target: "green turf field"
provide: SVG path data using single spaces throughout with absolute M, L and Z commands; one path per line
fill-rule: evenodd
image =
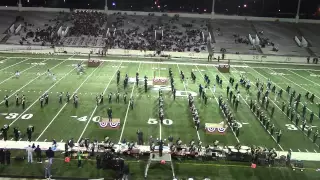
M 185 144 L 191 140 L 200 141 L 205 145 L 217 140 L 224 145 L 234 145 L 238 143 L 245 145 L 260 145 L 286 151 L 290 149 L 296 152 L 320 152 L 319 146 L 320 140 L 312 142 L 313 134 L 320 125 L 319 112 L 320 108 L 317 104 L 320 100 L 320 67 L 285 65 L 231 63 L 231 74 L 222 74 L 213 66 L 202 64 L 178 64 L 163 62 L 150 62 L 127 58 L 109 58 L 98 68 L 85 68 L 85 74 L 77 75 L 76 64 L 85 61 L 86 57 L 64 56 L 35 56 L 8 54 L 1 54 L 0 61 L 0 97 L 9 96 L 9 108 L 5 107 L 3 100 L 0 104 L 0 128 L 5 124 L 21 129 L 23 135 L 20 141 L 27 140 L 25 130 L 30 125 L 35 125 L 35 130 L 32 139 L 36 141 L 50 141 L 55 138 L 59 142 L 65 142 L 71 138 L 78 140 L 82 138 L 96 139 L 100 141 L 107 135 L 116 143 L 124 139 L 128 141 L 137 141 L 136 132 L 139 128 L 144 134 L 145 140 L 150 136 L 165 139 L 170 135 L 176 138 L 180 137 Z M 248 94 L 242 86 L 239 86 L 241 94 L 240 103 L 237 113 L 232 107 L 236 119 L 241 125 L 240 135 L 236 138 L 230 129 L 224 136 L 206 134 L 204 130 L 204 123 L 219 123 L 225 120 L 218 106 L 217 98 L 221 95 L 226 99 L 226 87 L 230 77 L 234 77 L 238 82 L 241 74 L 251 81 L 252 86 Z M 260 122 L 251 111 L 249 107 L 250 99 L 255 100 L 257 91 L 255 87 L 256 77 L 265 83 L 269 77 L 277 89 L 284 89 L 283 98 L 275 100 L 275 94 L 270 92 L 270 103 L 269 108 L 262 111 L 269 114 L 272 107 L 275 106 L 275 113 L 270 123 L 275 125 L 277 131 L 282 130 L 283 134 L 279 144 L 275 143 L 275 138 L 264 129 Z M 150 87 L 147 93 L 144 92 L 143 81 L 138 87 L 133 83 L 129 84 L 128 88 L 124 90 L 122 81 L 126 73 L 133 79 L 138 71 L 142 80 L 145 75 L 151 80 L 153 76 L 160 77 L 168 77 L 168 68 L 172 69 L 175 81 L 175 86 L 183 95 L 174 101 L 170 91 L 164 90 L 165 121 L 162 125 L 157 122 L 158 114 L 157 103 L 158 91 Z M 302 132 L 300 125 L 295 126 L 281 110 L 282 102 L 288 103 L 289 95 L 284 91 L 289 84 L 293 89 L 302 94 L 301 103 L 307 103 L 308 110 L 306 116 L 308 126 L 313 126 L 312 134 L 309 139 L 306 132 Z M 211 88 L 206 91 L 209 98 L 206 106 L 200 97 L 195 97 L 195 104 L 200 113 L 201 129 L 197 134 L 192 121 L 192 116 L 188 107 L 186 92 L 193 92 L 198 93 L 198 84 L 204 84 L 203 77 L 206 73 L 211 80 L 211 87 L 215 82 L 215 76 L 219 75 L 223 80 L 222 88 L 218 86 L 215 93 Z M 119 118 L 121 123 L 119 130 L 109 130 L 100 128 L 98 122 L 100 118 L 107 117 L 107 110 L 110 106 L 113 110 L 113 118 Z M 77 93 L 79 97 L 79 107 L 75 108 L 72 103 L 66 103 L 65 97 L 61 105 L 58 101 L 59 92 Z M 135 105 L 133 111 L 123 101 L 121 96 L 127 92 L 129 97 L 133 96 Z M 26 109 L 15 105 L 15 97 L 17 93 L 26 97 Z M 40 109 L 39 98 L 44 92 L 49 92 L 49 104 Z M 108 103 L 107 94 L 117 92 L 121 94 L 120 103 L 115 103 L 115 95 L 112 99 L 112 104 Z M 315 94 L 315 103 L 311 103 L 303 96 L 308 91 Z M 104 104 L 97 106 L 95 99 L 96 95 L 104 93 Z M 120 86 L 116 84 L 116 72 L 119 68 L 121 72 Z M 51 70 L 57 77 L 56 82 L 44 72 Z M 181 82 L 179 74 L 181 70 L 189 80 Z M 191 82 L 190 74 L 192 70 L 197 77 L 196 83 Z M 316 113 L 312 125 L 309 120 L 311 110 Z M 17 79 L 14 74 L 18 69 L 22 75 Z M 299 105 L 298 112 L 302 113 L 302 104 Z M 9 140 L 13 138 L 11 131 Z M 131 62 L 121 60 L 135 60 Z
M 169 64 L 157 62 L 149 63 L 135 61 L 131 62 L 122 62 L 121 59 L 112 62 L 106 61 L 98 68 L 86 68 L 84 75 L 78 75 L 75 68 L 76 64 L 82 61 L 81 59 L 73 60 L 66 57 L 60 57 L 60 59 L 40 58 L 7 58 L 2 56 L 0 66 L 0 97 L 9 96 L 9 108 L 4 107 L 4 101 L 1 102 L 1 119 L 0 126 L 7 124 L 17 127 L 23 132 L 30 125 L 35 125 L 35 131 L 32 138 L 37 141 L 50 141 L 55 138 L 58 142 L 64 142 L 71 138 L 75 139 L 86 138 L 102 140 L 107 135 L 115 142 L 125 139 L 129 141 L 136 141 L 135 133 L 139 129 L 143 131 L 145 138 L 151 136 L 164 139 L 171 135 L 175 138 L 179 137 L 186 143 L 193 139 L 197 141 L 201 140 L 204 144 L 211 143 L 217 139 L 223 144 L 230 145 L 240 142 L 245 145 L 262 145 L 278 149 L 308 152 L 319 152 L 318 140 L 315 144 L 306 136 L 306 132 L 302 132 L 300 127 L 296 127 L 281 110 L 282 102 L 287 102 L 289 97 L 285 90 L 288 84 L 303 96 L 301 103 L 307 103 L 308 111 L 305 119 L 309 119 L 310 111 L 315 111 L 315 117 L 312 125 L 314 130 L 320 125 L 319 114 L 319 107 L 316 103 L 312 104 L 303 97 L 306 91 L 315 94 L 315 102 L 319 101 L 320 71 L 306 67 L 301 70 L 294 66 L 290 66 L 286 69 L 278 69 L 276 65 L 266 65 L 262 67 L 251 67 L 247 65 L 233 65 L 230 74 L 222 74 L 214 66 L 200 65 Z M 145 74 L 150 80 L 154 77 L 168 77 L 168 68 L 173 70 L 177 90 L 182 92 L 191 91 L 197 93 L 199 84 L 204 84 L 203 79 L 204 74 L 208 75 L 214 85 L 215 76 L 219 75 L 223 80 L 222 88 L 218 86 L 215 93 L 210 89 L 206 90 L 210 100 L 206 106 L 200 98 L 196 98 L 195 103 L 199 110 L 202 129 L 198 135 L 193 124 L 191 114 L 189 110 L 186 96 L 177 97 L 174 102 L 170 91 L 164 90 L 165 98 L 165 122 L 162 126 L 157 123 L 157 105 L 158 90 L 151 88 L 145 94 L 142 81 L 138 87 L 131 83 L 127 89 L 123 89 L 122 80 L 126 73 L 130 78 L 135 78 L 135 73 L 139 72 L 141 80 Z M 204 130 L 204 123 L 220 123 L 224 119 L 218 107 L 217 97 L 221 95 L 226 99 L 226 88 L 229 77 L 234 77 L 237 82 L 240 78 L 240 73 L 253 83 L 249 95 L 240 85 L 241 99 L 238 111 L 232 110 L 242 127 L 238 138 L 230 131 L 224 136 L 207 135 Z M 249 107 L 249 103 L 251 99 L 255 100 L 257 91 L 255 87 L 256 77 L 265 83 L 269 77 L 278 89 L 284 89 L 283 97 L 274 101 L 275 94 L 271 92 L 269 109 L 264 111 L 269 114 L 271 107 L 275 105 L 275 113 L 271 121 L 275 126 L 277 130 L 281 129 L 283 133 L 281 141 L 278 145 L 264 129 Z M 121 120 L 121 127 L 117 130 L 108 130 L 100 128 L 98 123 L 99 119 L 107 116 L 106 110 L 110 106 L 113 110 L 113 117 Z M 58 96 L 60 92 L 72 94 L 76 92 L 79 97 L 79 107 L 75 109 L 72 103 L 58 103 Z M 133 110 L 129 109 L 128 104 L 124 104 L 122 96 L 125 92 L 134 98 L 135 105 Z M 26 109 L 15 105 L 15 96 L 17 94 L 26 96 Z M 49 92 L 49 104 L 40 109 L 39 96 L 46 92 Z M 107 101 L 107 94 L 117 92 L 121 94 L 120 103 L 115 103 L 115 96 L 113 96 L 111 105 Z M 103 105 L 96 106 L 95 95 L 105 93 L 105 101 Z M 49 68 L 57 77 L 56 82 L 44 72 Z M 119 86 L 117 86 L 115 74 L 118 69 L 122 72 Z M 182 83 L 179 74 L 180 70 L 184 72 L 189 79 Z M 190 74 L 192 70 L 197 77 L 196 83 L 191 82 Z M 14 73 L 18 69 L 22 74 L 19 78 L 15 78 Z M 302 105 L 299 105 L 298 113 L 302 111 Z M 25 136 L 20 140 L 26 140 Z

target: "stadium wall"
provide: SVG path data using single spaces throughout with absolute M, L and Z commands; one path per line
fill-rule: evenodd
M 152 12 L 130 11 L 118 11 L 110 10 L 106 11 L 102 10 L 94 10 L 94 11 L 105 12 L 109 14 L 119 13 L 117 12 L 125 13 L 129 15 L 148 16 L 151 12 L 155 16 L 162 16 L 165 14 L 168 16 L 172 17 L 176 15 L 177 14 L 181 17 L 196 18 L 203 18 L 207 19 L 212 18 L 212 15 L 208 13 L 208 14 L 185 13 L 171 13 Z M 239 20 L 260 21 L 271 21 L 289 22 L 293 23 L 295 22 L 295 18 L 277 18 L 263 17 L 241 16 L 236 16 L 234 15 L 232 16 L 215 14 L 213 17 L 214 19 L 218 19 Z M 70 12 L 70 9 L 64 8 L 56 8 L 34 7 L 22 7 L 21 6 L 20 11 L 28 11 L 49 12 Z M 0 6 L 0 10 L 6 10 L 19 11 L 19 7 L 17 6 Z M 300 19 L 299 22 L 302 23 L 307 23 L 320 24 L 320 20 L 304 19 Z M 78 10 L 89 11 L 93 11 L 92 9 L 76 9 Z
M 92 48 L 70 47 L 58 47 L 52 48 L 48 46 L 30 46 L 24 45 L 26 46 L 16 45 L 0 45 L 0 52 L 10 53 L 29 53 L 50 54 L 48 53 L 55 54 L 74 54 L 83 55 L 87 56 L 90 52 L 92 54 L 96 54 L 103 49 L 101 48 Z M 250 62 L 261 63 L 265 62 L 296 63 L 306 63 L 306 57 L 285 56 L 267 55 L 257 55 L 235 54 L 229 54 L 225 54 L 225 59 L 233 61 Z M 120 49 L 109 49 L 107 53 L 109 55 L 117 56 L 140 57 L 158 57 L 155 51 L 126 50 Z M 208 53 L 201 53 L 179 52 L 174 52 L 164 51 L 161 56 L 168 57 L 178 59 L 190 59 L 194 61 L 207 61 Z M 214 53 L 215 58 L 222 55 L 219 53 Z

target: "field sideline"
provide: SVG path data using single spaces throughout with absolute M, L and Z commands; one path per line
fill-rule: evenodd
M 221 144 L 234 145 L 239 142 L 244 145 L 258 145 L 275 148 L 279 150 L 291 150 L 299 152 L 320 152 L 319 147 L 320 141 L 312 142 L 312 135 L 309 139 L 306 132 L 302 132 L 301 126 L 295 126 L 281 110 L 282 102 L 288 103 L 289 97 L 285 91 L 288 84 L 303 96 L 298 110 L 301 114 L 303 103 L 307 103 L 308 110 L 306 116 L 308 120 L 312 110 L 316 115 L 312 124 L 307 121 L 308 126 L 313 126 L 314 132 L 320 125 L 318 102 L 320 98 L 320 67 L 287 65 L 287 68 L 282 65 L 256 65 L 236 63 L 231 65 L 231 74 L 221 74 L 213 65 L 189 63 L 138 61 L 139 60 L 121 59 L 106 60 L 97 68 L 85 68 L 85 74 L 77 75 L 75 65 L 86 59 L 72 56 L 57 59 L 45 57 L 35 58 L 31 56 L 15 58 L 12 54 L 11 58 L 0 57 L 0 97 L 9 96 L 9 108 L 4 107 L 4 101 L 0 101 L 0 126 L 7 124 L 13 127 L 18 127 L 23 135 L 20 140 L 26 140 L 25 130 L 30 125 L 35 125 L 35 131 L 32 138 L 35 141 L 50 141 L 55 138 L 58 142 L 65 142 L 73 137 L 77 142 L 80 138 L 87 138 L 101 140 L 107 135 L 116 143 L 123 140 L 132 141 L 137 141 L 135 132 L 139 129 L 143 131 L 145 142 L 151 136 L 165 139 L 171 134 L 175 139 L 180 137 L 185 144 L 192 140 L 201 140 L 205 145 L 219 139 Z M 251 92 L 247 94 L 244 88 L 239 86 L 241 94 L 240 105 L 237 112 L 233 109 L 236 118 L 241 125 L 240 135 L 236 138 L 234 134 L 229 130 L 227 134 L 223 136 L 207 135 L 204 130 L 204 123 L 219 123 L 225 120 L 219 111 L 217 99 L 220 95 L 226 100 L 226 88 L 229 77 L 233 77 L 239 82 L 240 74 L 246 76 L 252 83 Z M 270 106 L 264 113 L 270 114 L 270 107 L 274 106 L 275 110 L 274 116 L 271 120 L 278 130 L 282 129 L 283 135 L 279 144 L 275 143 L 275 138 L 264 129 L 249 107 L 249 102 L 256 99 L 257 90 L 254 86 L 257 77 L 266 84 L 268 77 L 276 87 L 284 90 L 283 98 L 275 100 L 275 94 L 270 93 Z M 145 75 L 151 80 L 154 74 L 158 77 L 168 77 L 168 69 L 172 68 L 177 90 L 183 94 L 174 101 L 170 91 L 164 90 L 165 100 L 165 124 L 161 125 L 157 122 L 157 104 L 158 90 L 150 87 L 147 93 L 144 92 L 143 82 L 138 86 L 131 84 L 124 90 L 122 82 L 125 74 L 135 79 L 135 73 L 139 72 L 141 81 Z M 186 97 L 186 91 L 198 93 L 198 84 L 204 84 L 203 79 L 204 74 L 208 75 L 213 85 L 217 74 L 223 79 L 223 86 L 214 92 L 210 89 L 206 90 L 209 100 L 207 106 L 199 97 L 195 98 L 195 103 L 199 110 L 201 125 L 201 130 L 197 132 L 194 128 Z M 112 107 L 114 118 L 120 119 L 121 124 L 119 130 L 108 130 L 100 128 L 97 122 L 101 118 L 107 116 L 107 107 Z M 65 97 L 62 104 L 58 104 L 58 96 L 60 92 L 73 94 L 77 93 L 80 99 L 78 108 L 74 108 L 72 103 L 66 103 Z M 15 105 L 14 97 L 16 93 L 26 95 L 26 109 Z M 130 110 L 128 104 L 124 104 L 122 96 L 126 92 L 129 97 L 133 96 L 135 104 L 134 109 Z M 40 109 L 39 97 L 46 92 L 49 92 L 49 104 Z M 121 93 L 120 103 L 116 103 L 114 95 L 111 104 L 108 103 L 107 95 L 118 91 Z M 105 104 L 97 106 L 95 100 L 96 95 L 104 93 Z M 304 96 L 307 90 L 315 95 L 315 103 L 310 103 Z M 51 70 L 57 77 L 56 82 L 46 75 L 47 68 Z M 115 75 L 118 68 L 121 72 L 120 86 L 117 86 Z M 184 72 L 189 79 L 183 83 L 179 77 L 180 70 Z M 192 83 L 190 79 L 191 70 L 197 75 L 196 83 Z M 15 78 L 14 73 L 18 69 L 21 73 L 20 78 Z M 14 138 L 11 129 L 9 139 Z

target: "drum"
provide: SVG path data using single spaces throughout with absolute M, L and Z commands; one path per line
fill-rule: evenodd
M 236 149 L 231 149 L 231 152 L 235 153 L 240 152 Z

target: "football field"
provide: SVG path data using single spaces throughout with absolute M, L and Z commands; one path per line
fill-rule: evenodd
M 32 141 L 50 141 L 65 142 L 73 137 L 76 142 L 83 138 L 101 141 L 107 136 L 115 143 L 122 141 L 137 141 L 137 129 L 143 132 L 145 144 L 150 136 L 163 139 L 173 136 L 174 140 L 180 138 L 187 145 L 191 140 L 202 141 L 204 145 L 211 144 L 216 140 L 225 145 L 234 145 L 238 143 L 249 146 L 253 145 L 271 147 L 285 151 L 290 149 L 296 152 L 319 152 L 320 139 L 313 143 L 313 136 L 320 125 L 319 113 L 320 109 L 320 78 L 320 67 L 289 65 L 231 63 L 231 73 L 227 74 L 220 73 L 214 65 L 202 64 L 144 61 L 125 59 L 106 59 L 98 68 L 86 67 L 86 57 L 63 56 L 59 57 L 18 55 L 21 57 L 17 57 L 13 54 L 9 56 L 4 55 L 0 57 L 0 97 L 9 96 L 9 107 L 5 107 L 5 100 L 0 101 L 0 127 L 6 124 L 19 128 L 22 134 L 20 141 L 27 140 L 26 130 L 29 125 L 35 126 L 35 131 L 32 136 Z M 263 127 L 262 123 L 250 109 L 250 101 L 256 101 L 258 91 L 255 85 L 257 78 L 266 85 L 268 78 L 276 87 L 276 91 L 283 89 L 282 98 L 276 98 L 276 93 L 270 93 L 270 103 L 268 108 L 261 108 L 270 118 L 271 108 L 275 108 L 274 114 L 270 121 L 275 127 L 275 131 L 283 131 L 280 143 L 276 143 L 276 133 L 272 134 Z M 219 124 L 225 121 L 218 104 L 218 99 L 220 95 L 226 100 L 240 126 L 240 132 L 238 138 L 229 127 L 225 135 L 213 135 L 205 132 L 205 123 L 214 123 Z M 150 82 L 155 77 L 169 78 L 169 68 L 172 69 L 178 96 L 174 100 L 170 89 L 170 85 L 161 87 L 164 95 L 164 122 L 160 125 L 158 117 L 158 95 L 159 87 L 150 85 L 145 93 L 143 76 L 147 76 Z M 291 86 L 291 91 L 295 90 L 297 94 L 301 93 L 301 102 L 296 112 L 302 114 L 304 103 L 307 107 L 306 115 L 307 125 L 303 132 L 301 120 L 296 126 L 295 117 L 292 121 L 285 115 L 290 96 L 286 91 L 287 85 Z M 195 104 L 198 110 L 201 124 L 199 131 L 195 129 L 187 98 L 188 93 L 198 94 L 199 84 L 205 85 L 203 78 L 205 74 L 211 79 L 211 86 L 206 91 L 209 100 L 206 105 L 200 96 L 195 96 Z M 229 78 L 233 77 L 237 83 L 240 79 L 241 74 L 252 83 L 249 94 L 240 84 L 240 104 L 236 112 L 231 102 L 227 100 L 226 88 L 229 83 Z M 107 111 L 108 107 L 112 108 L 114 120 L 120 120 L 120 126 L 116 128 L 102 128 L 100 122 L 107 117 Z M 71 101 L 66 103 L 66 95 L 67 91 L 72 95 L 76 94 L 79 98 L 79 105 L 76 109 Z M 26 106 L 16 105 L 15 94 L 26 96 Z M 41 109 L 39 99 L 46 91 L 49 95 L 49 102 Z M 134 105 L 133 109 L 122 99 L 125 93 L 134 99 Z M 77 72 L 77 63 L 84 63 L 85 73 L 80 76 Z M 214 92 L 213 87 L 217 75 L 223 79 L 222 87 L 217 85 Z M 307 91 L 315 95 L 314 104 L 304 96 Z M 97 105 L 96 96 L 100 94 L 104 94 L 104 103 Z M 129 77 L 129 85 L 125 90 L 122 84 L 126 73 Z M 48 69 L 56 75 L 56 81 L 45 73 Z M 116 74 L 119 69 L 121 73 L 120 84 L 116 84 Z M 138 71 L 141 82 L 137 86 L 134 79 Z M 187 79 L 183 82 L 180 78 L 180 71 L 183 71 Z M 312 125 L 312 133 L 308 138 L 306 128 Z M 191 71 L 197 76 L 195 83 L 191 81 Z M 315 112 L 313 123 L 309 121 L 311 112 Z M 62 91 L 64 100 L 59 104 L 59 95 Z M 120 92 L 120 102 L 116 102 L 116 92 Z M 9 139 L 13 139 L 13 127 L 9 133 Z M 287 104 L 284 112 L 281 110 L 283 102 Z M 112 93 L 112 101 L 110 104 L 107 96 Z M 15 76 L 15 71 L 20 71 L 20 77 Z M 263 107 L 260 101 L 259 106 Z

